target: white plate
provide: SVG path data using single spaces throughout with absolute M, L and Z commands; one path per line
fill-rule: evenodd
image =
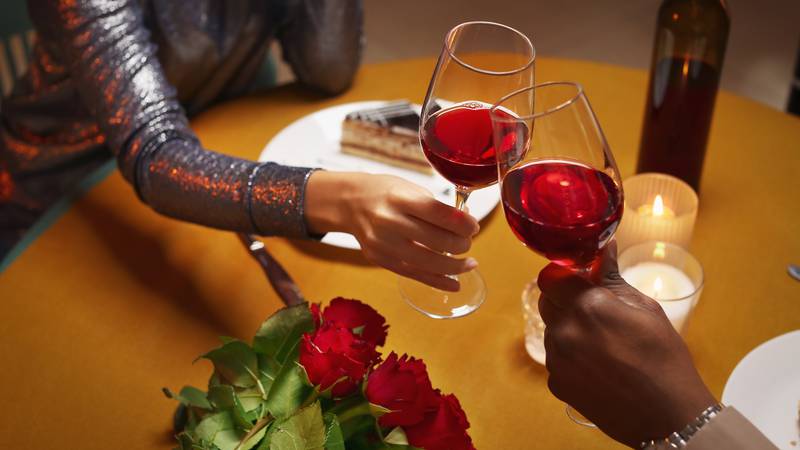
M 800 419 L 797 414 L 800 403 L 800 329 L 774 338 L 758 346 L 743 358 L 733 371 L 726 384 L 722 397 L 723 403 L 734 406 L 755 425 L 779 448 L 797 450 L 800 446 Z
M 370 101 L 344 104 L 317 111 L 296 121 L 278 133 L 267 145 L 259 157 L 259 161 L 273 161 L 281 164 L 304 167 L 317 167 L 333 171 L 355 171 L 399 176 L 430 190 L 439 201 L 452 205 L 454 201 L 454 190 L 452 185 L 438 174 L 428 175 L 349 155 L 340 153 L 341 124 L 347 114 L 356 110 L 378 107 L 388 102 L 382 101 Z M 468 203 L 470 213 L 480 221 L 487 216 L 499 202 L 499 188 L 495 185 L 475 192 L 470 196 Z M 328 233 L 321 242 L 339 247 L 354 249 L 360 248 L 357 241 L 352 235 L 344 233 Z

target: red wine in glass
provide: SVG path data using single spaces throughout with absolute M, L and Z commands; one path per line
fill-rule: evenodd
M 424 152 L 431 165 L 444 177 L 457 186 L 470 190 L 486 187 L 497 182 L 496 150 L 494 144 L 492 122 L 490 115 L 491 105 L 477 101 L 469 101 L 460 103 L 438 111 L 429 117 L 422 128 L 421 141 Z M 527 140 L 527 128 L 522 124 L 508 124 L 505 132 L 508 139 L 503 140 L 503 145 L 513 146 L 517 139 Z
M 622 216 L 623 206 L 621 192 L 612 178 L 603 172 L 579 163 L 563 160 L 539 160 L 514 168 L 507 173 L 502 183 L 502 199 L 507 220 L 515 235 L 525 244 L 557 264 L 572 267 L 586 267 L 596 260 L 616 229 Z

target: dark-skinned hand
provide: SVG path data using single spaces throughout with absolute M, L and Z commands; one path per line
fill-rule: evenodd
M 620 276 L 616 261 L 616 246 L 613 242 L 606 250 L 591 282 L 565 268 L 550 263 L 540 274 L 538 280 L 542 295 L 539 301 L 539 309 L 546 326 L 545 336 L 546 366 L 549 373 L 548 387 L 555 396 L 576 409 L 612 438 L 626 445 L 637 448 L 642 441 L 667 437 L 670 433 L 681 430 L 707 407 L 717 403 L 697 372 L 685 343 L 673 327 L 657 302 L 645 296 L 626 283 Z

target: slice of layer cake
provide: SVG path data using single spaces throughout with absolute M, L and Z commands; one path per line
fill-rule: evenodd
M 425 157 L 420 146 L 418 134 L 420 117 L 408 101 L 398 101 L 390 103 L 378 108 L 355 111 L 347 115 L 342 125 L 341 152 L 346 153 L 429 174 L 433 173 L 432 169 Z

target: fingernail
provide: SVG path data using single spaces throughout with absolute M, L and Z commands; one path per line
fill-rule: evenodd
M 476 259 L 470 257 L 468 258 L 467 258 L 465 262 L 465 266 L 468 270 L 472 270 L 478 267 L 478 263 Z

